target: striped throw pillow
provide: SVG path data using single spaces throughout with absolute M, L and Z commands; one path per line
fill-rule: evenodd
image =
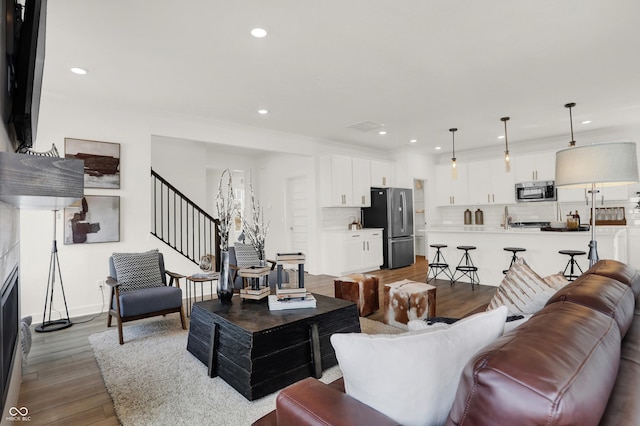
M 521 257 L 511 267 L 505 276 L 489 304 L 487 310 L 491 310 L 503 305 L 508 308 L 508 315 L 530 315 L 535 313 L 543 307 L 549 298 L 567 283 L 566 279 L 562 280 L 556 275 L 543 278 L 530 268 Z
M 243 268 L 254 266 L 258 266 L 260 263 L 257 253 L 253 245 L 249 244 L 238 243 L 234 243 L 235 252 L 237 264 L 238 267 Z
M 163 285 L 159 263 L 159 251 L 156 249 L 141 253 L 113 253 L 112 256 L 121 292 L 159 286 Z

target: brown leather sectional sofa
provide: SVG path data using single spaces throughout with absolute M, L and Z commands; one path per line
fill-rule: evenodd
M 556 293 L 543 308 L 524 324 L 503 336 L 477 354 L 465 367 L 447 423 L 451 425 L 640 425 L 640 307 L 637 302 L 640 291 L 640 276 L 636 270 L 616 261 L 602 260 L 592 267 L 579 278 Z M 393 420 L 345 394 L 341 379 L 328 386 L 310 377 L 286 388 L 277 397 L 276 410 L 257 421 L 254 425 L 396 425 Z

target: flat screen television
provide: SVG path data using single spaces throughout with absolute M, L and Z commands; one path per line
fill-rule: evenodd
M 7 22 L 7 60 L 10 89 L 9 91 L 12 106 L 8 124 L 13 128 L 18 149 L 32 147 L 36 137 L 45 54 L 45 33 L 47 0 L 25 0 L 24 6 L 14 0 L 7 0 L 7 18 L 12 17 L 14 22 Z

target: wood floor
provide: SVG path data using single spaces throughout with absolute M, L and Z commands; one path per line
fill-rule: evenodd
M 88 339 L 88 335 L 106 330 L 106 313 L 94 318 L 73 318 L 74 325 L 68 329 L 50 333 L 33 333 L 32 347 L 27 364 L 23 366 L 23 381 L 20 394 L 19 406 L 28 408 L 31 419 L 30 425 L 118 425 L 111 398 L 107 391 Z M 430 283 L 437 287 L 437 316 L 460 317 L 487 304 L 495 291 L 495 287 L 477 286 L 473 292 L 467 283 L 458 283 L 451 287 L 448 281 L 435 280 Z M 384 300 L 382 294 L 383 284 L 405 279 L 424 282 L 428 265 L 424 258 L 419 258 L 416 264 L 402 269 L 375 271 L 380 281 L 380 301 Z M 330 296 L 334 296 L 333 277 L 326 276 L 309 276 L 305 278 L 305 286 L 313 292 Z M 382 309 L 367 318 L 382 321 L 383 313 Z M 114 338 L 114 346 L 119 343 Z

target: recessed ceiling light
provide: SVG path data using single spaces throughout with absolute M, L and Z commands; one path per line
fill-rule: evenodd
M 266 37 L 267 33 L 267 32 L 265 29 L 261 28 L 255 28 L 251 30 L 251 35 L 256 38 L 262 38 Z
M 503 139 L 506 137 L 503 135 L 496 137 L 499 139 Z
M 73 67 L 69 70 L 75 74 L 82 75 L 83 75 L 87 74 L 87 70 L 82 68 L 77 67 Z
M 441 146 L 437 146 L 433 149 L 437 150 L 441 150 L 443 148 Z
M 388 133 L 384 130 L 382 130 L 377 133 L 380 135 L 385 135 Z
M 581 124 L 589 124 L 593 121 L 589 120 L 584 120 L 586 121 L 582 121 Z
M 416 143 L 417 141 L 417 139 L 412 139 L 408 142 L 412 143 Z
M 268 114 L 268 110 L 264 109 L 260 109 L 259 108 L 258 113 L 263 115 Z

